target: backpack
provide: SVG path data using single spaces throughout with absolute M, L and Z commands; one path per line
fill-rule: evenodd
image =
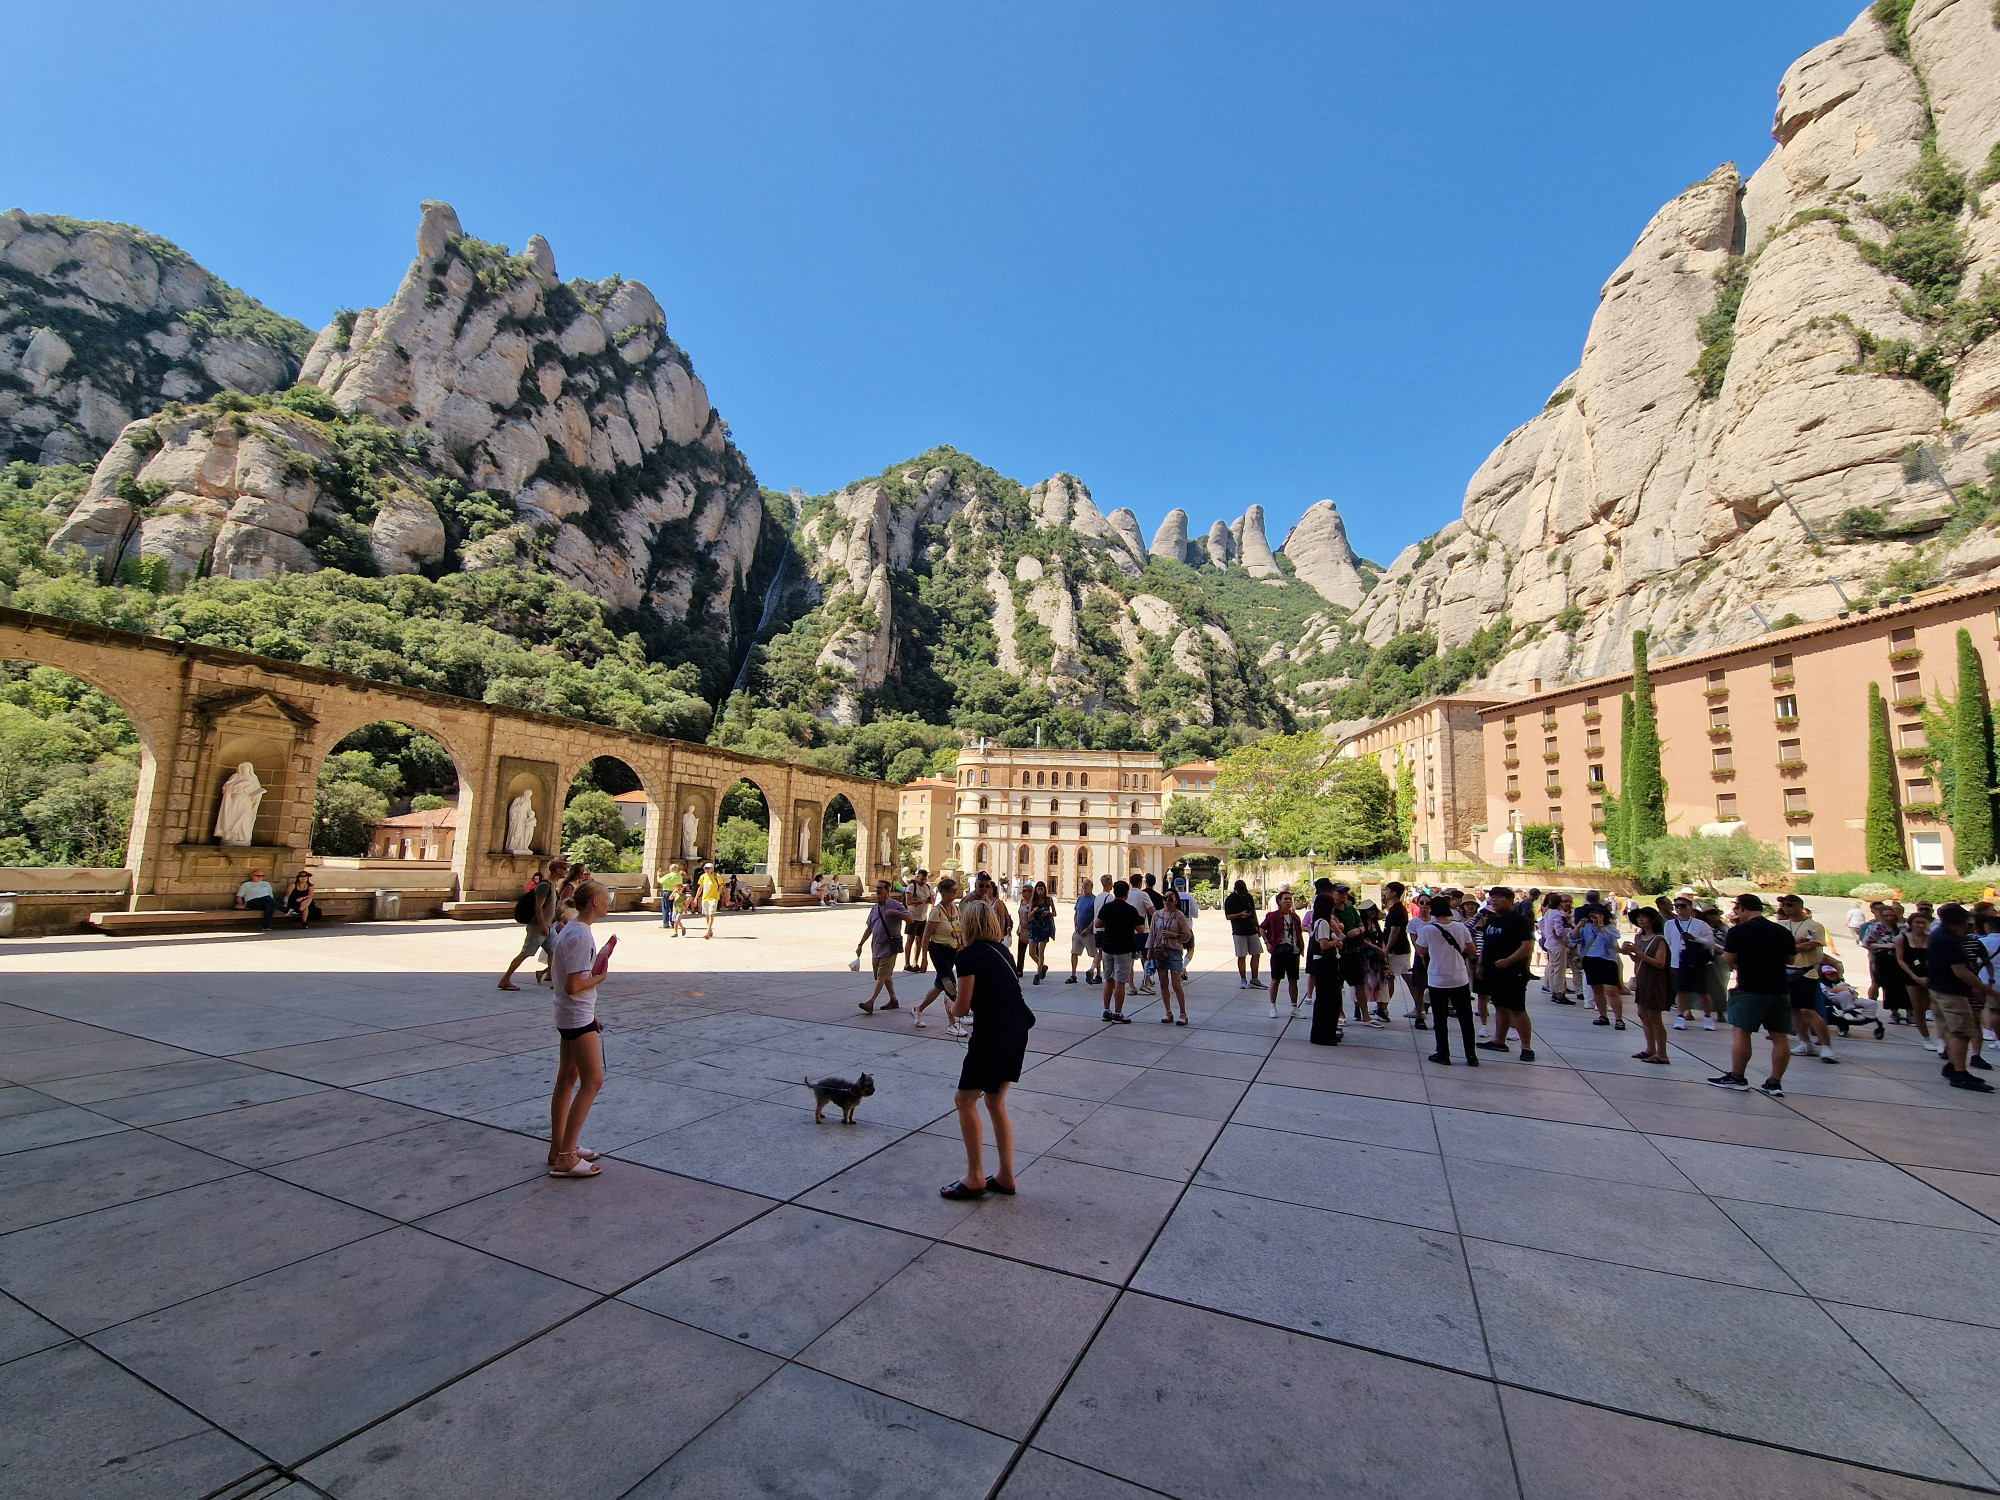
M 513 920 L 518 924 L 531 926 L 536 919 L 541 882 L 537 882 L 518 897 L 514 907 Z

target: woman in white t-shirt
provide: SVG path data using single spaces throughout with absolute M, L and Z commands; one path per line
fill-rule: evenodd
M 555 1024 L 559 1035 L 559 1064 L 552 1097 L 548 1175 L 560 1177 L 591 1177 L 599 1175 L 598 1153 L 580 1145 L 581 1129 L 603 1081 L 600 1023 L 595 1016 L 595 993 L 604 976 L 595 971 L 597 950 L 591 926 L 608 912 L 610 900 L 608 888 L 587 880 L 573 891 L 575 915 L 552 940 L 550 962 Z
M 1471 994 L 1474 941 L 1471 930 L 1452 914 L 1448 898 L 1434 898 L 1430 908 L 1436 915 L 1425 921 L 1413 921 L 1410 928 L 1411 942 L 1421 948 L 1428 960 L 1428 988 L 1432 1006 L 1437 1049 L 1429 1060 L 1447 1066 L 1451 1064 L 1449 1032 L 1450 1017 L 1457 1015 L 1467 1066 L 1478 1067 Z

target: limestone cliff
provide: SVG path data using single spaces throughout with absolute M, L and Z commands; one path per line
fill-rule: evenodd
M 1343 631 L 1324 632 L 1298 651 L 1331 650 L 1358 631 L 1374 646 L 1406 632 L 1430 632 L 1449 650 L 1505 617 L 1513 633 L 1486 682 L 1502 690 L 1615 670 L 1627 665 L 1633 630 L 1648 629 L 1668 654 L 1746 639 L 1782 617 L 1822 618 L 1844 607 L 1832 578 L 1853 598 L 1983 575 L 2000 561 L 2000 505 L 2000 126 L 2000 15 L 1971 0 L 1915 0 L 1904 26 L 1886 26 L 1869 13 L 1791 66 L 1779 86 L 1772 155 L 1746 183 L 1726 164 L 1661 208 L 1604 286 L 1579 365 L 1532 420 L 1507 437 L 1469 482 L 1460 519 L 1398 557 Z
M 257 394 L 290 385 L 312 337 L 306 326 L 277 315 L 206 271 L 170 241 L 130 226 L 27 213 L 17 208 L 0 215 L 0 462 L 95 463 L 131 420 L 173 400 L 201 400 L 223 390 Z
M 310 347 L 296 392 L 236 410 L 168 407 L 160 416 L 132 424 L 99 465 L 88 492 L 52 545 L 82 547 L 114 574 L 156 558 L 170 581 L 206 572 L 247 579 L 327 565 L 384 573 L 521 564 L 548 571 L 646 625 L 696 628 L 726 638 L 733 633 L 739 591 L 754 569 L 765 513 L 754 479 L 650 293 L 640 282 L 559 280 L 550 247 L 537 236 L 521 256 L 466 236 L 448 205 L 425 203 L 414 262 L 387 306 L 339 315 Z
M 1283 542 L 1279 552 L 1293 564 L 1295 576 L 1312 586 L 1327 601 L 1351 610 L 1361 605 L 1369 585 L 1365 583 L 1361 563 L 1351 547 L 1342 518 L 1332 500 L 1321 500 L 1307 510 Z

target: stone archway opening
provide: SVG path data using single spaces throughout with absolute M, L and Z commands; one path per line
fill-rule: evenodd
M 452 863 L 459 839 L 460 772 L 449 749 L 433 735 L 398 720 L 381 720 L 361 726 L 340 739 L 321 763 L 314 791 L 310 850 L 317 856 Z M 256 747 L 246 741 L 240 751 L 225 745 L 218 758 L 225 764 L 236 764 L 239 753 L 257 766 Z
M 769 870 L 771 813 L 768 797 L 756 783 L 746 778 L 740 778 L 725 790 L 718 805 L 715 847 L 718 872 L 728 874 L 766 874 Z
M 855 873 L 856 843 L 859 832 L 858 816 L 854 807 L 845 794 L 837 793 L 827 803 L 822 820 L 820 869 L 822 873 L 851 876 Z
M 565 859 L 602 873 L 636 873 L 642 869 L 649 824 L 654 814 L 651 800 L 640 776 L 627 762 L 617 756 L 603 755 L 586 762 L 575 774 L 565 794 L 561 846 Z
M 115 869 L 126 865 L 137 794 L 148 755 L 131 720 L 110 696 L 83 680 L 52 667 L 21 661 L 0 662 L 0 867 Z

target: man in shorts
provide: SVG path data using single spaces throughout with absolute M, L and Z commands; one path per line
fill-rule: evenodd
M 1094 926 L 1098 897 L 1086 879 L 1081 885 L 1074 905 L 1070 960 L 1071 968 L 1066 983 L 1076 985 L 1078 960 L 1087 957 L 1089 961 L 1084 982 L 1097 983 L 1098 952 Z
M 903 924 L 910 919 L 910 912 L 893 894 L 890 882 L 886 879 L 876 882 L 875 899 L 864 922 L 864 932 L 855 949 L 857 960 L 865 944 L 870 948 L 874 985 L 867 1000 L 858 1007 L 865 1013 L 874 1013 L 876 996 L 886 990 L 888 997 L 882 1008 L 886 1011 L 899 1007 L 893 984 L 897 963 L 903 949 Z
M 712 863 L 704 863 L 702 873 L 697 883 L 697 897 L 706 925 L 705 938 L 713 939 L 717 913 L 720 909 L 723 893 L 723 884 Z
M 1777 897 L 1777 923 L 1793 934 L 1797 951 L 1787 967 L 1796 1039 L 1792 1045 L 1793 1055 L 1817 1056 L 1827 1063 L 1835 1063 L 1832 1034 L 1823 1014 L 1824 998 L 1819 976 L 1820 964 L 1828 950 L 1826 928 L 1811 917 L 1802 898 L 1794 893 Z
M 508 966 L 497 987 L 505 992 L 519 990 L 511 980 L 519 966 L 531 956 L 548 949 L 557 911 L 557 887 L 566 877 L 569 868 L 564 860 L 554 859 L 538 874 L 534 886 L 525 894 L 533 897 L 528 906 L 529 918 L 523 923 L 524 935 L 520 950 Z
M 1676 994 L 1677 1015 L 1672 1029 L 1684 1029 L 1698 1005 L 1704 1012 L 1704 1029 L 1714 1030 L 1714 1004 L 1707 986 L 1717 940 L 1714 930 L 1697 913 L 1692 890 L 1674 897 L 1671 914 L 1666 920 L 1664 935 L 1668 943 Z
M 935 893 L 926 870 L 919 870 L 915 878 L 904 890 L 901 898 L 909 913 L 904 959 L 904 973 L 922 974 L 928 966 L 928 951 L 924 937 L 927 918 Z
M 1392 881 L 1383 885 L 1383 925 L 1391 1001 L 1399 983 L 1408 992 L 1409 1002 L 1404 1018 L 1412 1019 L 1419 1030 L 1426 1028 L 1421 1002 L 1411 986 L 1409 977 L 1412 967 L 1412 947 L 1409 936 L 1410 912 L 1405 900 L 1406 887 L 1402 883 Z
M 1484 913 L 1480 916 L 1477 934 L 1481 991 L 1495 1006 L 1494 1039 L 1476 1044 L 1481 1050 L 1508 1052 L 1507 1036 L 1510 1029 L 1519 1033 L 1521 1043 L 1520 1061 L 1535 1062 L 1526 995 L 1535 936 L 1534 925 L 1515 908 L 1513 890 L 1503 885 L 1490 889 Z
M 1771 1075 L 1761 1087 L 1769 1097 L 1783 1098 L 1782 1078 L 1791 1057 L 1792 1013 L 1789 968 L 1797 949 L 1794 937 L 1786 928 L 1765 918 L 1762 899 L 1752 893 L 1736 897 L 1734 912 L 1736 919 L 1723 940 L 1724 956 L 1736 979 L 1728 998 L 1727 1017 L 1733 1029 L 1731 1070 L 1706 1081 L 1712 1086 L 1743 1092 L 1751 1090 L 1746 1076 L 1757 1030 L 1763 1028 L 1771 1039 Z
M 1295 909 L 1293 895 L 1288 887 L 1281 887 L 1271 911 L 1266 914 L 1260 926 L 1260 935 L 1270 957 L 1269 974 L 1270 1017 L 1278 1018 L 1278 993 L 1281 984 L 1288 982 L 1291 1011 L 1295 1018 L 1299 1010 L 1299 986 L 1302 956 L 1306 941 L 1306 926 Z
M 1258 927 L 1255 898 L 1249 893 L 1246 882 L 1238 879 L 1223 903 L 1223 912 L 1230 925 L 1239 980 L 1239 990 L 1263 988 L 1259 973 L 1264 946 Z
M 1131 889 L 1127 882 L 1119 881 L 1112 888 L 1111 899 L 1098 901 L 1093 922 L 1103 986 L 1102 1021 L 1130 1024 L 1122 1009 L 1134 972 L 1134 959 L 1147 921 L 1130 901 Z
M 1985 949 L 1971 933 L 1971 914 L 1959 903 L 1946 903 L 1938 912 L 1927 950 L 1926 971 L 1933 1012 L 1946 1055 L 1941 1074 L 1952 1087 L 1975 1092 L 1994 1092 L 1993 1087 L 1968 1069 L 1969 1046 L 1980 1030 L 1974 1003 L 1981 1000 L 1990 1011 L 2000 994 L 1980 977 L 1986 958 Z

